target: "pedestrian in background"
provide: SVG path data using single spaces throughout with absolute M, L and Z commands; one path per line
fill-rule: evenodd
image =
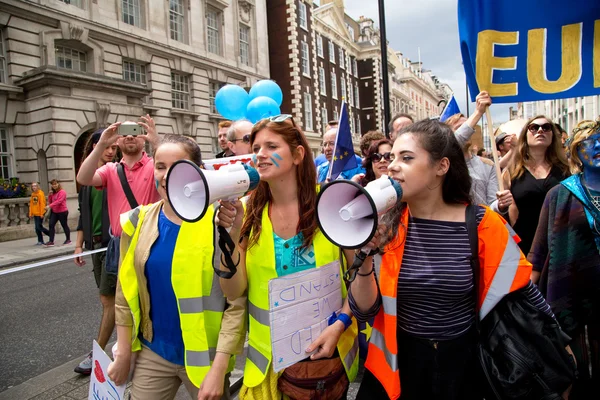
M 37 245 L 44 245 L 43 234 L 50 235 L 49 231 L 43 226 L 43 219 L 46 212 L 46 200 L 44 192 L 40 188 L 38 182 L 33 182 L 31 185 L 32 194 L 31 195 L 29 207 L 29 217 L 34 219 L 35 229 L 38 239 Z
M 107 191 L 97 189 L 91 186 L 82 186 L 79 192 L 78 199 L 80 215 L 77 230 L 76 246 L 74 254 L 81 254 L 84 246 L 86 250 L 93 250 L 107 246 L 110 239 L 109 233 L 110 221 L 109 223 Z M 102 306 L 102 316 L 97 341 L 100 346 L 104 349 L 114 329 L 115 321 L 115 298 L 117 275 L 107 273 L 104 267 L 106 256 L 104 251 L 91 255 L 95 280 L 97 285 Z M 101 128 L 92 134 L 86 143 L 83 160 L 91 153 L 99 141 L 104 128 Z M 91 351 L 86 358 L 75 367 L 74 372 L 86 375 L 91 375 L 93 355 Z M 114 144 L 105 149 L 99 162 L 98 167 L 113 161 L 117 151 L 118 145 Z M 73 262 L 80 267 L 86 264 L 83 257 L 76 257 Z
M 49 241 L 44 246 L 50 247 L 54 246 L 55 230 L 55 226 L 57 222 L 60 222 L 65 234 L 66 239 L 64 243 L 66 245 L 71 243 L 70 236 L 70 230 L 68 226 L 68 210 L 66 202 L 67 196 L 66 191 L 61 186 L 59 182 L 54 178 L 51 182 L 51 192 L 49 195 L 49 203 L 45 208 L 51 210 L 49 229 Z

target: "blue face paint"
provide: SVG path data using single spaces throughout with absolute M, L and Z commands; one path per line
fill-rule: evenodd
M 256 154 L 252 154 L 251 159 L 252 157 L 252 161 L 255 166 L 257 165 L 257 158 Z
M 278 160 L 282 160 L 282 157 L 276 153 L 273 153 L 273 157 L 277 158 Z
M 600 155 L 600 133 L 596 133 L 578 144 L 577 151 L 578 155 L 583 165 L 584 171 L 586 168 L 599 169 L 600 167 L 600 158 L 595 157 Z
M 155 185 L 157 191 L 159 187 L 159 179 L 158 181 L 155 177 Z
M 270 159 L 276 167 L 279 167 L 279 165 L 275 159 L 274 157 L 270 157 Z

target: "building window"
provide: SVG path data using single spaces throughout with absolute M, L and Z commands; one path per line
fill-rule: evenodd
M 305 126 L 306 130 L 312 131 L 313 127 L 313 122 L 312 101 L 312 96 L 308 93 L 304 93 L 304 112 Z
M 215 54 L 221 54 L 220 38 L 221 32 L 220 28 L 221 26 L 221 12 L 214 9 L 208 9 L 207 14 L 206 12 L 207 27 L 208 47 L 208 51 Z
M 336 99 L 337 99 L 337 77 L 335 71 L 332 70 L 331 75 L 331 83 L 332 97 Z
M 82 0 L 58 0 L 66 4 L 69 4 L 74 5 L 80 8 L 82 8 Z
M 87 72 L 87 57 L 86 53 L 70 48 L 62 46 L 55 46 L 56 58 L 56 65 L 58 68 L 71 70 L 76 71 Z
M 361 130 L 360 119 L 358 115 L 356 113 L 355 116 L 355 127 L 356 131 L 354 131 L 360 135 L 361 134 Z
M 245 65 L 249 65 L 250 53 L 250 29 L 248 26 L 240 24 L 239 36 L 240 56 L 240 62 Z
M 209 96 L 210 112 L 214 114 L 217 113 L 215 102 L 215 98 L 217 93 L 225 84 L 220 82 L 214 81 L 210 81 L 209 84 Z
M 171 79 L 172 107 L 182 109 L 188 109 L 189 101 L 189 76 L 171 72 Z
M 307 11 L 306 4 L 301 0 L 299 2 L 298 12 L 299 24 L 301 28 L 307 29 Z
M 334 121 L 338 121 L 339 120 L 338 109 L 337 111 L 337 106 L 334 107 L 333 115 L 333 119 Z
M 344 59 L 345 59 L 344 55 L 344 51 L 341 47 L 339 50 L 339 64 L 341 69 L 344 69 Z
M 355 35 L 354 30 L 351 26 L 347 24 L 347 26 L 346 24 L 349 33 L 353 41 L 354 41 L 354 37 Z
M 335 52 L 334 45 L 332 41 L 329 41 L 329 60 L 330 62 L 335 64 Z
M 4 179 L 8 179 L 12 177 L 11 157 L 12 151 L 11 153 L 10 147 L 8 129 L 5 127 L 0 127 L 0 177 Z
M 359 102 L 359 98 L 358 85 L 355 85 L 353 89 L 354 89 L 354 95 L 355 103 L 355 107 L 358 108 L 360 107 Z
M 6 70 L 7 65 L 6 64 L 6 57 L 4 35 L 4 30 L 0 28 L 0 83 L 6 83 L 7 81 Z
M 348 74 L 350 74 L 352 73 L 351 64 L 351 59 L 349 55 L 347 55 L 346 58 L 346 69 L 348 72 Z
M 353 91 L 351 86 L 349 86 L 348 89 L 349 104 L 352 106 L 354 106 L 354 100 Z
M 301 45 L 301 52 L 302 68 L 302 72 L 303 74 L 308 76 L 310 75 L 309 68 L 309 55 L 308 44 L 302 40 Z
M 134 26 L 141 27 L 141 19 L 140 0 L 122 0 L 122 8 L 123 22 Z
M 357 61 L 355 57 L 353 60 L 353 75 L 357 77 L 358 77 L 357 70 Z
M 323 40 L 322 36 L 318 35 L 317 36 L 317 55 L 321 57 L 323 57 Z
M 345 100 L 347 95 L 346 94 L 346 82 L 345 82 L 343 74 L 342 73 L 340 81 L 340 85 L 342 100 Z
M 170 12 L 169 16 L 170 26 L 170 38 L 177 41 L 184 42 L 184 21 L 185 15 L 184 0 L 170 0 Z
M 328 115 L 327 108 L 323 107 L 321 110 L 321 117 L 323 129 L 325 132 L 328 122 Z
M 324 69 L 323 67 L 319 67 L 319 80 L 320 92 L 321 94 L 326 96 L 327 95 L 326 88 L 325 74 Z
M 123 61 L 123 79 L 127 81 L 139 83 L 146 84 L 146 66 L 141 64 L 129 61 Z

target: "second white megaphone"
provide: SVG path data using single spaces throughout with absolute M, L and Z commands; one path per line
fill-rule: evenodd
M 363 248 L 374 237 L 378 223 L 378 217 L 402 199 L 402 189 L 398 183 L 384 174 L 383 176 L 369 183 L 364 188 L 355 182 L 347 180 L 341 180 L 333 181 L 322 188 L 317 199 L 317 218 L 320 229 L 329 240 L 340 247 L 352 249 Z
M 257 171 L 248 165 L 240 163 L 227 165 L 215 170 L 203 170 L 191 161 L 181 160 L 173 164 L 167 175 L 166 184 L 166 189 L 169 202 L 177 215 L 186 222 L 195 222 L 201 219 L 210 205 L 218 200 L 232 200 L 237 199 L 256 187 L 260 179 Z

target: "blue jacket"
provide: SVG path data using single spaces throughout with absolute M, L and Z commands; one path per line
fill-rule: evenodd
M 350 170 L 343 171 L 337 179 L 350 179 L 354 176 L 358 174 L 363 174 L 366 172 L 362 165 L 362 159 L 355 155 L 356 160 L 358 166 Z M 317 169 L 317 182 L 320 183 L 324 182 L 326 180 L 329 170 L 330 164 L 329 160 L 319 166 Z

